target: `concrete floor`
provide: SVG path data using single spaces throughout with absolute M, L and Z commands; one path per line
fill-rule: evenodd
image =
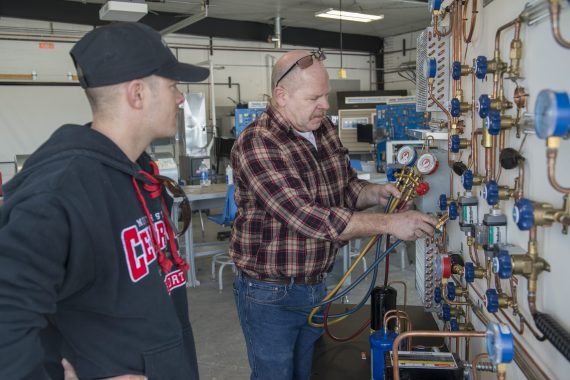
M 188 293 L 190 316 L 195 338 L 201 380 L 248 380 L 250 373 L 244 339 L 235 308 L 232 286 L 234 275 L 229 266 L 224 269 L 223 278 L 223 291 L 218 291 L 218 281 L 211 278 L 211 257 L 197 258 L 196 265 L 197 277 L 201 283 L 197 288 L 188 288 Z M 412 305 L 421 305 L 415 286 L 415 267 L 412 263 L 402 270 L 400 266 L 400 254 L 391 256 L 389 281 L 404 281 L 407 285 L 407 304 Z M 198 216 L 196 213 L 193 222 L 195 242 L 214 241 L 218 231 L 226 230 L 210 222 L 205 222 L 206 235 L 202 238 Z M 370 280 L 365 280 L 348 295 L 348 303 L 357 303 L 368 289 Z M 403 286 L 395 284 L 398 294 L 398 305 L 403 304 Z M 382 263 L 378 274 L 377 285 L 383 285 L 384 266 Z M 333 273 L 340 273 L 342 269 L 340 255 Z M 353 276 L 358 276 L 362 271 L 362 264 L 355 269 Z M 337 285 L 334 276 L 329 276 L 329 285 Z M 368 256 L 371 263 L 371 252 Z

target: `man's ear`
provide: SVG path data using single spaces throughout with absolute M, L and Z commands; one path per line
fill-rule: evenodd
M 128 82 L 126 86 L 126 94 L 129 105 L 133 108 L 137 109 L 141 109 L 143 105 L 143 102 L 145 94 L 145 82 L 138 80 L 133 80 Z
M 278 86 L 273 90 L 273 98 L 277 105 L 281 108 L 285 106 L 287 102 L 288 95 L 288 91 L 284 87 Z

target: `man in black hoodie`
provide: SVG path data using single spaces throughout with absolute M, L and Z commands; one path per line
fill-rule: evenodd
M 27 160 L 23 170 L 5 185 L 5 203 L 0 209 L 0 379 L 63 379 L 62 359 L 66 359 L 66 378 L 95 379 L 132 375 L 154 379 L 198 379 L 198 373 L 193 336 L 189 320 L 185 284 L 186 263 L 179 257 L 176 238 L 168 217 L 167 205 L 172 202 L 156 177 L 157 168 L 144 151 L 153 139 L 173 136 L 176 132 L 176 113 L 184 98 L 175 85 L 180 81 L 197 82 L 207 78 L 209 70 L 178 62 L 156 31 L 139 23 L 118 23 L 98 28 L 86 34 L 70 51 L 93 112 L 93 122 L 87 125 L 63 125 Z

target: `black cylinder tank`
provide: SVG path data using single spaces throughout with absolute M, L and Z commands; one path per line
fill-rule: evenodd
M 371 328 L 376 331 L 383 328 L 383 318 L 387 311 L 396 309 L 397 297 L 397 291 L 393 288 L 388 286 L 388 287 L 379 286 L 374 288 L 371 294 Z M 388 330 L 393 330 L 397 320 L 391 320 L 388 325 Z

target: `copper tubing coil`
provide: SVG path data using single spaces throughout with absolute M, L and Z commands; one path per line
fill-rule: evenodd
M 555 39 L 558 44 L 565 48 L 570 49 L 570 41 L 565 40 L 562 36 L 560 30 L 559 26 L 560 10 L 561 6 L 560 5 L 560 0 L 549 0 L 549 7 L 551 23 L 551 27 L 553 35 Z
M 462 12 L 463 17 L 462 24 L 463 38 L 465 43 L 468 44 L 471 42 L 475 27 L 476 24 L 478 11 L 477 12 L 478 4 L 478 0 L 472 0 L 471 9 L 471 14 L 472 14 L 470 26 L 468 35 L 466 32 L 467 16 L 467 12 L 469 1 L 470 0 L 466 0 L 464 5 L 463 14 Z
M 398 335 L 395 339 L 393 343 L 392 349 L 393 353 L 393 380 L 400 380 L 399 367 L 398 352 L 398 348 L 402 340 L 413 337 L 449 337 L 447 338 L 456 337 L 486 337 L 486 331 L 471 331 L 459 332 L 437 331 L 408 331 Z

